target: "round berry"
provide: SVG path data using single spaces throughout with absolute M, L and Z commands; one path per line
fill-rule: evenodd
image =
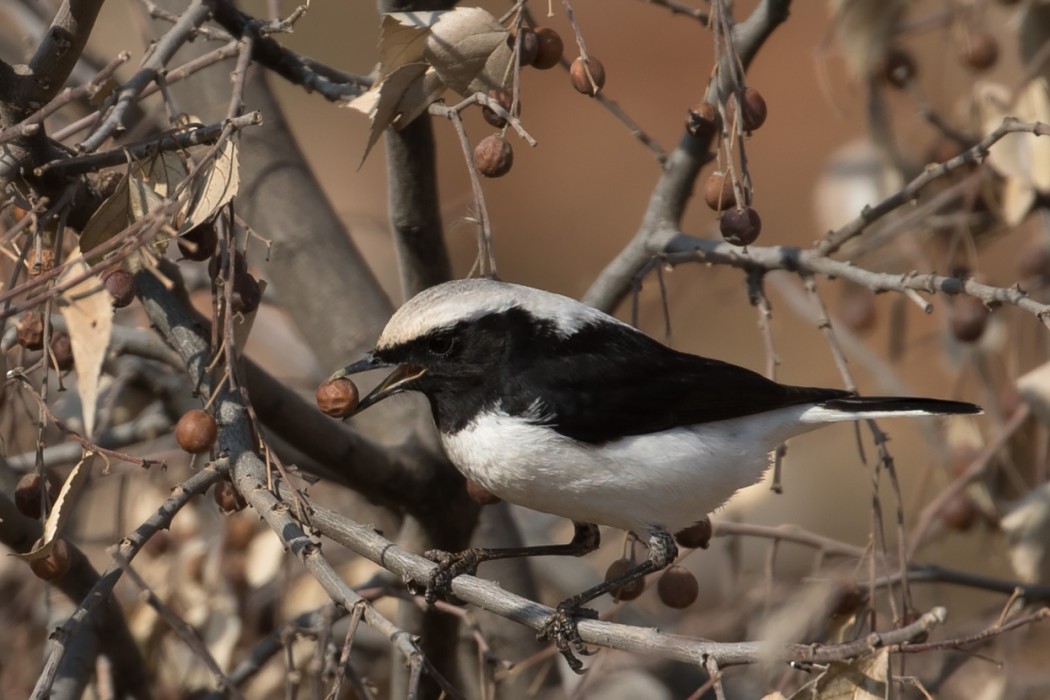
M 990 312 L 987 306 L 980 299 L 967 295 L 958 295 L 952 302 L 949 312 L 950 327 L 953 334 L 958 341 L 966 343 L 972 343 L 980 339 L 984 332 Z
M 975 71 L 984 71 L 995 65 L 999 56 L 999 43 L 991 33 L 983 31 L 970 32 L 965 38 L 961 58 L 965 66 Z
M 512 107 L 513 95 L 512 91 L 504 88 L 499 88 L 488 91 L 488 97 L 496 101 L 506 112 L 510 113 Z M 487 106 L 482 107 L 482 115 L 486 122 L 496 128 L 503 128 L 507 123 L 506 119 Z M 515 114 L 516 117 L 520 112 L 520 103 Z
M 466 484 L 467 492 L 469 497 L 478 504 L 483 506 L 490 505 L 500 502 L 502 499 L 489 491 L 478 483 L 470 479 L 466 479 Z
M 536 59 L 539 53 L 539 40 L 535 32 L 531 29 L 527 27 L 521 27 L 520 31 L 516 28 L 512 29 L 508 37 L 508 43 L 512 50 L 516 47 L 518 41 L 517 37 L 519 33 L 521 38 L 519 59 L 519 65 L 524 66 L 531 65 Z
M 712 527 L 709 518 L 705 518 L 675 534 L 675 539 L 679 546 L 691 549 L 708 549 L 712 535 Z
M 553 29 L 545 27 L 541 27 L 534 30 L 538 43 L 538 50 L 536 56 L 532 62 L 532 66 L 541 70 L 546 70 L 558 65 L 563 55 L 564 47 L 562 40 L 558 32 Z
M 972 498 L 964 492 L 958 492 L 946 501 L 937 513 L 938 517 L 947 528 L 960 532 L 964 532 L 972 528 L 978 517 L 978 509 Z
M 37 577 L 46 581 L 51 581 L 59 578 L 69 571 L 71 564 L 71 556 L 69 548 L 65 541 L 60 538 L 54 541 L 50 552 L 46 557 L 29 560 L 30 568 Z M 39 546 L 42 542 L 38 540 L 35 546 Z
M 71 370 L 74 366 L 74 359 L 71 342 L 69 334 L 63 331 L 55 331 L 52 335 L 50 342 L 50 350 L 49 357 L 51 362 L 51 366 L 61 372 L 65 372 Z
M 33 519 L 39 519 L 42 513 L 41 483 L 46 484 L 49 502 L 53 503 L 55 497 L 59 491 L 60 485 L 52 472 L 47 471 L 45 478 L 41 479 L 39 474 L 34 471 L 23 475 L 17 483 L 14 498 L 17 509 L 24 515 Z
M 645 582 L 644 577 L 641 577 L 621 587 L 614 589 L 611 593 L 614 599 L 622 601 L 627 601 L 635 599 L 641 595 L 645 588 Z M 635 563 L 629 559 L 621 558 L 612 562 L 607 569 L 604 580 L 608 582 L 613 580 L 622 576 L 635 567 Z
M 711 209 L 717 212 L 725 211 L 736 206 L 736 200 L 732 177 L 727 173 L 713 172 L 706 181 L 704 189 L 704 200 Z
M 592 56 L 585 61 L 582 57 L 577 57 L 570 66 L 570 77 L 573 87 L 580 93 L 593 96 L 604 87 L 606 78 L 603 64 L 597 59 Z M 588 78 L 588 69 L 591 74 Z M 591 79 L 593 77 L 593 85 Z
M 736 99 L 731 98 L 727 100 L 726 105 L 727 120 L 731 124 L 736 123 L 737 98 L 741 108 L 740 128 L 746 132 L 751 132 L 760 128 L 764 123 L 767 117 L 767 107 L 764 99 L 757 89 L 748 86 L 737 92 Z
M 232 292 L 232 308 L 235 313 L 249 314 L 257 310 L 262 298 L 262 290 L 257 280 L 249 272 L 237 272 L 234 277 L 234 284 Z
M 720 222 L 720 231 L 725 241 L 731 244 L 739 246 L 746 246 L 752 244 L 758 237 L 761 231 L 761 220 L 757 212 L 751 207 L 737 207 L 726 211 L 722 214 Z
M 191 229 L 177 239 L 179 251 L 185 259 L 193 261 L 206 261 L 212 257 L 218 243 L 218 234 L 213 221 L 209 221 L 200 224 Z
M 243 497 L 236 489 L 230 481 L 222 480 L 215 485 L 213 492 L 213 497 L 220 510 L 225 516 L 242 510 L 248 505 Z
M 177 423 L 175 430 L 176 441 L 183 450 L 192 454 L 200 454 L 208 451 L 215 442 L 217 435 L 217 426 L 214 418 L 204 410 L 198 409 L 191 409 L 182 416 Z
M 845 291 L 841 300 L 838 312 L 839 319 L 847 328 L 856 333 L 865 333 L 874 327 L 877 320 L 877 311 L 874 293 L 869 289 L 855 285 L 850 285 Z
M 699 103 L 689 109 L 686 124 L 687 131 L 693 136 L 699 138 L 714 138 L 721 130 L 721 116 L 716 105 L 708 103 Z
M 917 65 L 911 53 L 900 47 L 895 47 L 888 50 L 882 61 L 878 71 L 884 80 L 892 86 L 898 88 L 904 88 L 915 79 L 917 72 Z
M 676 609 L 682 609 L 688 607 L 698 598 L 699 586 L 697 579 L 692 573 L 683 567 L 676 565 L 672 565 L 661 575 L 657 583 L 657 592 L 662 602 L 669 607 Z
M 513 151 L 506 139 L 499 135 L 494 134 L 486 137 L 479 142 L 475 148 L 473 155 L 474 163 L 479 173 L 487 177 L 494 178 L 503 176 L 511 169 L 513 162 Z
M 357 387 L 351 380 L 343 378 L 323 382 L 316 391 L 316 403 L 319 409 L 327 415 L 338 418 L 347 418 L 355 412 L 359 403 L 359 393 Z
M 102 274 L 103 285 L 109 294 L 114 308 L 123 308 L 129 305 L 135 298 L 134 280 L 132 275 L 127 271 L 121 268 L 108 270 Z
M 44 324 L 42 312 L 28 312 L 19 319 L 16 324 L 16 340 L 19 345 L 25 349 L 34 351 L 43 349 L 43 338 Z

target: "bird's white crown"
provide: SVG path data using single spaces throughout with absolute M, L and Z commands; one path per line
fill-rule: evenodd
M 464 279 L 443 283 L 424 290 L 402 305 L 392 316 L 377 342 L 377 349 L 390 348 L 413 340 L 429 333 L 515 308 L 525 311 L 536 318 L 551 324 L 559 336 L 568 337 L 586 325 L 600 322 L 620 324 L 618 320 L 600 311 L 571 298 L 529 287 L 486 279 Z

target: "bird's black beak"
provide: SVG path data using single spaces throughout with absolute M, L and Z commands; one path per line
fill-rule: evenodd
M 411 383 L 421 377 L 427 371 L 423 368 L 415 365 L 394 365 L 381 360 L 371 352 L 368 356 L 357 362 L 338 370 L 329 377 L 330 381 L 346 377 L 350 375 L 376 369 L 386 368 L 396 366 L 396 369 L 360 401 L 354 413 L 358 413 L 383 399 L 411 388 Z

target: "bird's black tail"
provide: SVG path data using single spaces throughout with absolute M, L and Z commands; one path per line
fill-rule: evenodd
M 823 408 L 851 413 L 883 413 L 890 414 L 899 413 L 917 415 L 983 414 L 982 407 L 972 403 L 938 399 L 906 397 L 851 396 L 830 399 L 819 404 Z

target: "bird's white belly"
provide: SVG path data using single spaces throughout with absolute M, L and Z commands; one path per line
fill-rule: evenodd
M 556 433 L 553 429 L 500 413 L 484 413 L 459 433 L 442 436 L 443 446 L 450 460 L 464 475 L 506 501 L 575 520 L 613 526 L 643 534 L 649 527 L 662 527 L 672 532 L 685 528 L 725 503 L 736 491 L 759 480 L 768 467 L 768 453 L 790 435 L 798 432 L 798 410 L 780 416 L 781 411 L 770 412 L 768 421 L 755 421 L 756 416 L 674 429 L 654 434 L 627 437 L 599 445 L 584 444 Z

